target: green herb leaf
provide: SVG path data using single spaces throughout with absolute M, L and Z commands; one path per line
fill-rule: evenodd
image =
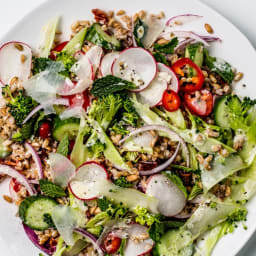
M 168 43 L 162 44 L 154 44 L 154 47 L 157 52 L 168 54 L 172 54 L 173 53 L 175 48 L 178 44 L 178 42 L 179 42 L 177 37 L 174 38 L 170 41 Z
M 137 20 L 136 20 L 133 32 L 134 37 L 136 42 L 138 46 L 144 48 L 144 46 L 142 42 L 142 39 L 147 35 L 148 27 L 141 19 L 137 18 Z
M 98 79 L 95 81 L 94 81 L 91 92 L 94 96 L 99 97 L 101 97 L 118 92 L 120 92 L 124 90 L 134 89 L 137 87 L 133 83 L 111 75 L 108 75 L 108 76 Z
M 33 135 L 34 129 L 34 123 L 35 123 L 34 119 L 31 119 L 22 126 L 19 131 L 12 135 L 12 139 L 15 141 L 22 141 L 28 139 Z
M 162 173 L 167 176 L 173 183 L 177 185 L 179 189 L 183 192 L 186 198 L 187 198 L 187 190 L 179 176 L 178 176 L 173 173 L 169 171 L 165 172 Z
M 51 63 L 54 61 L 48 58 L 44 58 L 40 57 L 39 58 L 33 57 L 32 61 L 33 65 L 32 71 L 33 75 L 35 75 L 45 70 L 49 67 L 50 63 Z
M 46 116 L 42 110 L 40 113 L 39 111 L 39 115 L 34 125 L 34 134 L 38 131 L 40 124 L 45 118 Z
M 188 200 L 191 200 L 195 198 L 195 197 L 203 192 L 203 190 L 198 184 L 198 182 L 196 182 L 196 183 L 193 187 L 189 195 Z
M 69 151 L 69 137 L 67 133 L 63 136 L 63 137 L 59 144 L 57 149 L 57 153 L 61 154 L 65 156 L 67 156 Z
M 124 176 L 121 176 L 121 177 L 115 180 L 114 179 L 114 184 L 120 186 L 120 187 L 129 188 L 133 186 L 133 183 L 128 181 L 127 180 Z
M 52 216 L 49 214 L 47 213 L 43 215 L 43 221 L 48 224 L 50 228 L 56 228 L 56 227 L 52 219 Z
M 98 207 L 99 207 L 101 211 L 105 211 L 110 207 L 108 206 L 112 205 L 112 202 L 105 197 L 101 198 L 98 198 L 97 201 Z
M 170 65 L 169 64 L 166 59 L 164 55 L 158 52 L 154 52 L 153 55 L 154 56 L 156 61 L 162 63 L 166 65 Z
M 65 190 L 61 187 L 48 180 L 39 180 L 39 183 L 41 191 L 47 196 L 54 198 L 56 198 L 66 196 L 66 194 Z
M 128 239 L 122 239 L 119 249 L 117 253 L 121 256 L 124 256 L 124 251 L 126 246 L 127 240 Z
M 207 49 L 204 49 L 205 63 L 205 65 L 209 67 L 211 71 L 215 72 L 227 82 L 231 84 L 234 79 L 234 73 L 230 64 L 225 61 L 221 59 L 217 59 L 216 57 L 211 57 L 209 54 Z

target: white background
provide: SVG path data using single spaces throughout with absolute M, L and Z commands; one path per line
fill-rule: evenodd
M 200 0 L 203 2 L 212 7 L 220 13 L 227 18 L 243 32 L 249 39 L 252 43 L 256 49 L 256 1 L 254 0 Z M 1 7 L 0 20 L 0 37 L 2 37 L 13 25 L 30 11 L 46 0 L 0 0 Z M 240 253 L 239 256 L 256 256 L 256 234 L 255 234 Z M 75 0 L 69 0 L 74 2 L 75 5 Z M 241 48 L 241 53 L 243 50 Z M 60 8 L 61 10 L 61 3 Z

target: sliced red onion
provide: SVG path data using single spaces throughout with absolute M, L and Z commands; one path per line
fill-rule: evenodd
M 45 253 L 49 255 L 51 255 L 55 252 L 56 248 L 56 247 L 51 248 L 47 248 L 44 246 L 39 244 L 39 240 L 37 235 L 34 230 L 33 230 L 24 224 L 23 223 L 23 227 L 26 234 L 33 244 L 39 249 Z
M 31 153 L 33 159 L 36 165 L 36 168 L 38 173 L 39 179 L 43 179 L 44 177 L 42 163 L 40 158 L 38 154 L 34 148 L 28 143 L 26 141 L 25 146 L 25 147 L 29 153 Z
M 182 210 L 182 212 L 172 217 L 179 219 L 187 219 L 191 217 L 193 213 L 194 212 L 188 213 L 184 213 Z
M 98 252 L 98 256 L 104 256 L 104 253 L 100 246 L 97 244 L 97 240 L 92 234 L 88 232 L 83 229 L 79 228 L 75 228 L 74 231 L 75 232 L 81 235 L 90 241 L 94 247 L 97 251 Z
M 187 148 L 186 144 L 184 141 L 177 133 L 166 127 L 161 125 L 147 125 L 130 132 L 131 133 L 123 138 L 123 139 L 119 141 L 119 144 L 121 144 L 129 138 L 137 134 L 148 131 L 153 130 L 164 132 L 171 138 L 175 138 L 178 142 L 179 141 L 182 146 L 184 151 L 185 151 L 186 156 L 187 166 L 189 166 L 190 162 L 189 156 L 189 152 Z M 159 172 L 163 169 L 167 167 L 165 166 L 168 161 L 169 165 L 171 161 L 169 160 L 176 154 L 177 156 L 177 149 L 176 150 L 173 156 L 165 163 L 150 171 L 140 172 L 143 175 L 150 175 L 154 173 Z M 176 156 L 175 156 L 173 160 L 172 161 L 174 160 Z M 178 147 L 176 147 L 179 148 L 179 144 Z M 157 170 L 157 171 L 154 170 L 158 169 Z
M 38 185 L 39 183 L 39 181 L 34 179 L 30 179 L 32 180 L 28 180 L 30 184 L 33 184 Z
M 192 39 L 197 40 L 195 41 L 200 42 L 207 46 L 209 46 L 209 45 L 206 40 L 205 41 L 202 37 L 195 33 L 191 31 L 173 31 L 172 33 L 179 38 Z
M 199 194 L 199 195 L 194 198 L 195 199 L 190 200 L 190 202 L 196 204 L 200 204 L 204 202 L 205 200 L 205 198 L 203 194 Z
M 23 175 L 13 168 L 7 165 L 0 165 L 0 175 L 7 175 L 11 177 L 16 179 L 17 181 L 18 182 L 24 186 L 30 195 L 35 195 L 36 193 L 35 189 L 29 184 L 29 182 L 24 175 Z
M 180 147 L 180 143 L 181 145 L 180 141 L 174 153 L 167 161 L 155 168 L 151 170 L 141 171 L 138 173 L 141 175 L 150 175 L 158 173 L 167 168 L 175 159 L 179 151 Z
M 51 105 L 60 105 L 69 106 L 69 101 L 68 99 L 60 98 L 58 99 L 56 99 L 50 100 L 44 103 L 39 105 L 30 112 L 23 122 L 24 125 L 35 113 L 36 113 L 42 109 L 43 109 L 48 106 Z
M 214 42 L 218 41 L 220 42 L 223 40 L 221 38 L 217 37 L 210 36 L 198 35 L 197 33 L 198 36 L 207 42 Z
M 181 24 L 181 25 L 198 19 L 202 18 L 203 16 L 191 14 L 181 14 L 183 15 L 179 15 L 169 18 L 166 23 L 166 26 L 174 26 L 179 24 L 176 24 L 176 22 L 180 22 Z
M 190 38 L 191 39 L 186 39 L 179 42 L 177 46 L 175 48 L 175 52 L 180 51 L 178 50 L 183 50 L 187 45 L 191 43 L 196 42 L 195 40 Z

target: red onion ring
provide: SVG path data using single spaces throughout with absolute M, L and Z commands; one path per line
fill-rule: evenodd
M 22 124 L 24 124 L 36 113 L 42 109 L 43 109 L 47 106 L 52 105 L 62 105 L 69 106 L 69 101 L 68 99 L 60 98 L 59 99 L 51 100 L 50 100 L 44 103 L 39 105 L 31 111 L 25 119 Z
M 189 167 L 190 163 L 189 155 L 189 151 L 188 150 L 185 142 L 177 133 L 170 129 L 164 126 L 160 125 L 146 125 L 131 132 L 121 140 L 120 139 L 119 144 L 121 144 L 132 136 L 133 136 L 140 133 L 152 130 L 161 131 L 166 133 L 172 137 L 176 137 L 177 139 L 180 143 L 185 151 L 186 155 L 187 166 Z M 153 170 L 155 171 L 155 169 L 154 169 L 152 170 L 147 172 L 149 176 L 150 175 L 151 175 Z M 156 167 L 159 168 L 160 166 Z M 164 166 L 163 170 L 165 168 Z M 159 169 L 158 172 L 160 172 Z M 145 175 L 147 174 L 142 174 Z M 155 173 L 154 171 L 153 173 Z M 169 163 L 169 160 L 168 161 Z
M 182 22 L 183 24 L 189 21 L 190 20 L 202 18 L 203 16 L 191 14 L 182 14 L 184 15 L 179 15 L 169 18 L 166 23 L 166 26 L 172 26 L 172 24 L 173 22 L 175 26 L 175 20 L 178 20 Z
M 16 179 L 18 182 L 24 186 L 30 195 L 35 195 L 36 193 L 35 189 L 34 189 L 24 175 L 23 175 L 13 168 L 7 165 L 0 165 L 0 175 L 7 175 L 11 177 Z
M 87 239 L 92 243 L 94 247 L 97 251 L 99 256 L 104 256 L 104 253 L 100 246 L 97 244 L 97 240 L 92 234 L 88 232 L 83 229 L 79 228 L 75 228 L 74 231 L 75 232 L 81 235 Z
M 38 154 L 34 148 L 28 143 L 26 141 L 25 146 L 25 147 L 29 153 L 31 153 L 33 159 L 36 165 L 36 168 L 38 173 L 39 179 L 43 179 L 44 177 L 42 163 L 40 158 Z

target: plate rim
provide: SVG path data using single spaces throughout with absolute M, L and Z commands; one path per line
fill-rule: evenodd
M 248 49 L 254 51 L 256 58 L 256 47 L 254 47 L 252 43 L 244 33 L 243 31 L 242 31 L 227 18 L 212 7 L 204 3 L 199 0 L 191 0 L 195 2 L 197 6 L 201 6 L 202 8 L 207 9 L 215 14 L 217 19 L 221 19 L 230 26 L 234 30 L 241 35 L 247 44 L 250 49 Z M 21 22 L 22 22 L 35 12 L 37 12 L 41 9 L 50 4 L 53 0 L 43 0 L 45 1 L 41 3 L 37 6 L 29 11 L 22 17 L 15 22 L 10 28 L 7 32 L 3 33 L 0 37 L 0 45 L 2 45 L 7 37 L 15 31 Z M 256 222 L 255 225 L 253 229 L 243 234 L 244 242 L 240 244 L 240 245 L 236 247 L 236 251 L 234 255 L 238 255 L 238 254 L 246 245 L 256 232 Z M 253 198 L 256 198 L 256 195 L 254 195 Z M 190 0 L 185 0 L 188 1 L 192 1 Z

